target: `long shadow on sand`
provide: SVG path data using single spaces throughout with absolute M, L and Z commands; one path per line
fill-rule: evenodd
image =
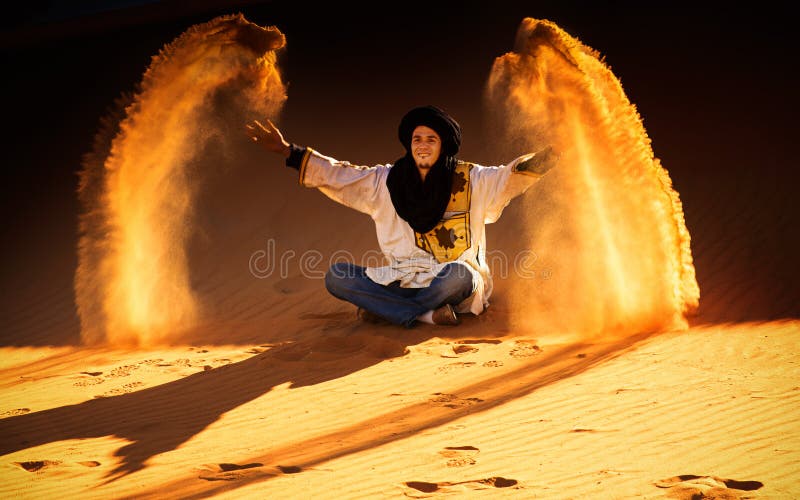
M 423 329 L 398 337 L 395 329 L 358 329 L 348 334 L 321 337 L 312 341 L 286 343 L 237 363 L 198 373 L 173 382 L 123 395 L 92 400 L 81 403 L 0 420 L 0 455 L 61 440 L 115 436 L 131 441 L 116 452 L 121 462 L 108 476 L 109 482 L 142 469 L 151 457 L 177 448 L 230 411 L 269 392 L 275 387 L 288 382 L 294 387 L 317 384 L 343 377 L 390 358 L 401 356 L 408 352 L 407 347 L 431 338 L 433 330 Z M 484 411 L 586 370 L 631 348 L 647 336 L 643 335 L 600 345 L 572 344 L 541 355 L 535 361 L 509 373 L 460 388 L 456 394 L 445 395 L 354 424 L 348 428 L 282 449 L 273 449 L 251 460 L 260 464 L 291 464 L 297 471 L 345 455 L 400 439 L 459 418 L 469 413 Z M 222 486 L 196 479 L 168 486 L 171 491 L 207 496 L 220 488 L 234 487 L 228 482 Z M 271 476 L 256 471 L 235 486 Z M 453 401 L 469 401 L 470 405 L 448 404 Z
M 202 481 L 195 477 L 186 477 L 142 493 L 143 497 L 157 497 L 159 492 L 164 490 L 180 492 L 182 498 L 206 498 L 256 482 L 270 479 L 284 473 L 296 473 L 337 458 L 366 450 L 409 437 L 429 429 L 441 426 L 470 414 L 486 411 L 531 393 L 543 387 L 577 375 L 633 349 L 654 334 L 644 333 L 600 344 L 578 343 L 565 345 L 541 356 L 513 371 L 461 387 L 453 394 L 436 393 L 431 386 L 434 398 L 355 423 L 348 427 L 280 448 L 246 459 L 248 470 L 238 471 L 233 482 L 223 472 L 220 476 L 221 481 Z
M 175 449 L 230 411 L 269 392 L 273 387 L 289 382 L 294 387 L 316 384 L 346 376 L 387 359 L 404 355 L 407 351 L 406 345 L 424 340 L 424 331 L 403 337 L 402 341 L 389 336 L 398 332 L 394 329 L 366 332 L 357 325 L 350 334 L 321 337 L 312 341 L 287 342 L 245 360 L 194 374 L 172 382 L 122 395 L 91 400 L 75 405 L 65 406 L 0 420 L 0 455 L 61 440 L 115 436 L 132 441 L 115 452 L 123 460 L 109 475 L 112 479 L 144 469 L 146 460 L 156 455 Z

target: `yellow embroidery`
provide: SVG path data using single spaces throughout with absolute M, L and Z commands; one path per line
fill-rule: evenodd
M 469 212 L 471 200 L 470 173 L 473 165 L 465 162 L 459 162 L 454 172 L 452 192 L 443 219 L 430 231 L 424 234 L 415 232 L 416 243 L 418 247 L 433 255 L 440 263 L 455 260 L 466 250 L 471 247 L 470 216 Z

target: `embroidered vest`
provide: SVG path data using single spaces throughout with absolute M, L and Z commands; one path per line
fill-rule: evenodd
M 442 219 L 433 229 L 426 233 L 415 232 L 416 245 L 434 256 L 438 262 L 446 262 L 455 260 L 466 250 L 471 247 L 470 218 L 470 207 L 471 197 L 470 174 L 473 164 L 459 161 L 454 169 L 451 196 Z

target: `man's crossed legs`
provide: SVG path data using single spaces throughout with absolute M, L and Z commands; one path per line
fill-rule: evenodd
M 456 305 L 470 296 L 474 290 L 472 274 L 466 265 L 456 262 L 449 263 L 431 282 L 429 286 L 424 288 L 403 288 L 398 281 L 385 286 L 374 282 L 366 274 L 366 268 L 348 262 L 340 262 L 332 265 L 325 277 L 326 287 L 331 294 L 340 299 L 352 303 L 361 308 L 396 324 L 411 327 L 418 319 L 424 321 L 430 318 L 436 310 L 447 305 Z M 455 315 L 450 308 L 450 314 Z

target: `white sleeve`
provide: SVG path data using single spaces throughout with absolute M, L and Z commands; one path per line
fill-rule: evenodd
M 546 156 L 539 153 L 522 155 L 506 165 L 495 167 L 476 166 L 472 172 L 472 180 L 474 187 L 480 195 L 486 206 L 484 224 L 493 223 L 498 220 L 504 209 L 512 199 L 522 194 L 549 170 L 555 164 Z
M 373 215 L 377 207 L 378 195 L 381 186 L 385 181 L 385 173 L 386 167 L 380 165 L 371 167 L 358 166 L 322 155 L 308 147 L 302 159 L 299 171 L 299 181 L 301 185 L 312 188 L 317 188 L 332 200 L 371 216 Z

